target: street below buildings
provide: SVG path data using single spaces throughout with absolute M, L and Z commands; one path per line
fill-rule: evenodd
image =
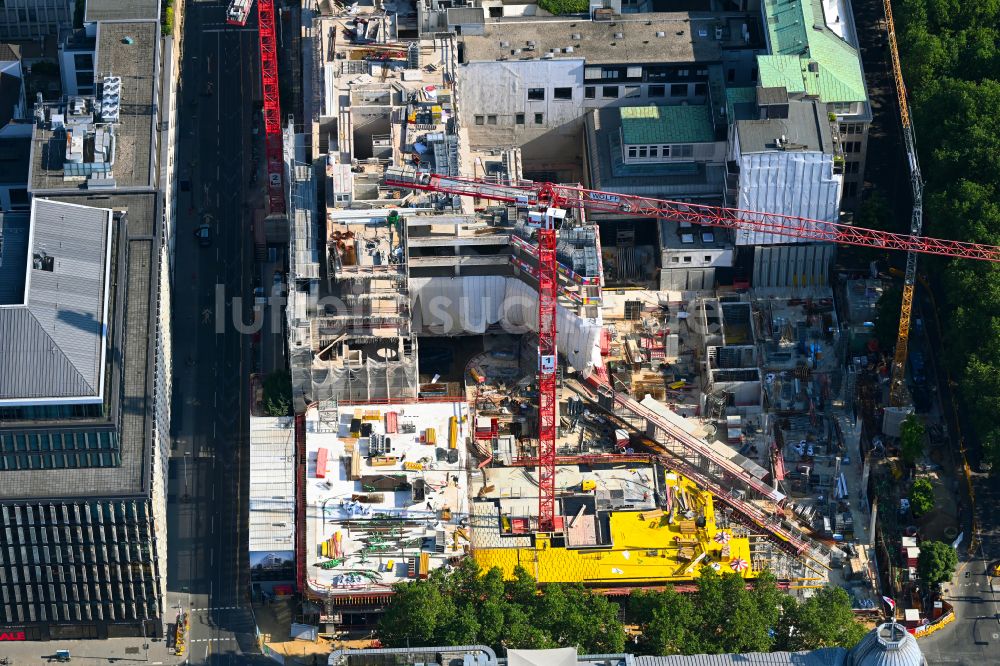
M 256 11 L 245 29 L 224 25 L 225 3 L 189 0 L 186 7 L 179 101 L 179 138 L 175 160 L 179 187 L 177 235 L 172 309 L 174 342 L 173 448 L 170 461 L 168 507 L 168 619 L 180 612 L 191 613 L 186 662 L 196 664 L 249 664 L 257 650 L 249 594 L 247 557 L 248 441 L 249 397 L 247 379 L 251 370 L 251 333 L 239 323 L 252 321 L 253 245 L 250 210 L 257 187 L 251 185 L 257 138 L 252 131 L 258 81 Z M 199 225 L 209 225 L 209 243 L 200 243 L 194 234 Z

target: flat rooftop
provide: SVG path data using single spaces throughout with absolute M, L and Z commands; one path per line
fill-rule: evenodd
M 141 20 L 154 21 L 159 20 L 160 8 L 160 0 L 86 0 L 86 7 L 84 22 Z
M 736 129 L 741 153 L 763 152 L 781 150 L 792 151 L 805 151 L 831 153 L 833 149 L 832 132 L 827 112 L 814 101 L 798 100 L 788 100 L 788 118 L 751 119 L 736 121 Z
M 468 414 L 465 402 L 342 407 L 335 419 L 312 408 L 307 414 L 307 575 L 309 587 L 317 593 L 342 594 L 376 590 L 387 591 L 393 583 L 426 575 L 432 570 L 444 566 L 451 558 L 463 555 L 469 532 L 462 528 L 469 512 L 466 439 L 469 427 L 463 422 Z M 449 422 L 456 418 L 454 448 L 449 439 Z
M 159 25 L 152 21 L 103 22 L 98 23 L 96 79 L 110 74 L 121 78 L 121 103 L 120 118 L 115 127 L 115 155 L 113 173 L 116 190 L 152 188 L 155 175 L 152 166 L 154 138 L 153 131 L 157 84 Z M 33 136 L 29 189 L 34 193 L 76 192 L 87 187 L 82 180 L 66 180 L 64 176 L 65 131 L 36 127 Z
M 272 552 L 294 551 L 295 509 L 294 475 L 295 459 L 294 425 L 292 417 L 250 417 L 250 470 L 248 536 L 250 552 Z
M 98 498 L 145 496 L 150 490 L 151 410 L 154 350 L 157 343 L 155 305 L 158 298 L 158 220 L 155 194 L 72 196 L 53 200 L 127 213 L 126 219 L 114 224 L 117 259 L 112 273 L 111 318 L 114 322 L 110 359 L 114 360 L 108 379 L 106 416 L 95 418 L 54 418 L 35 420 L 6 420 L 0 438 L 0 492 L 4 499 L 85 497 Z
M 496 19 L 485 22 L 485 35 L 462 35 L 461 40 L 464 51 L 462 62 L 530 59 L 544 56 L 565 59 L 583 59 L 589 64 L 620 64 L 709 62 L 721 60 L 722 46 L 733 40 L 741 46 L 745 44 L 740 33 L 741 23 L 735 22 L 735 36 L 727 19 L 716 14 L 701 14 L 682 12 L 648 13 L 616 17 L 614 21 L 593 21 L 578 19 L 532 17 L 528 19 Z M 715 39 L 714 28 L 725 24 L 726 41 Z
M 0 405 L 27 405 L 39 402 L 65 404 L 103 401 L 112 235 L 112 210 L 35 198 L 26 239 L 22 229 L 7 221 L 4 236 L 11 235 L 12 252 L 4 251 L 1 276 L 23 285 L 20 294 L 12 293 L 0 305 Z M 16 275 L 20 269 L 24 274 L 23 278 Z

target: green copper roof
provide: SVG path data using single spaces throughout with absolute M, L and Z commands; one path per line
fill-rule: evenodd
M 863 75 L 858 51 L 840 37 L 826 25 L 821 0 L 764 0 L 764 8 L 772 55 L 758 56 L 759 80 L 762 87 L 786 87 L 790 93 L 802 92 L 819 97 L 822 102 L 858 102 L 866 99 Z
M 620 107 L 623 142 L 629 145 L 685 143 L 701 143 L 715 141 L 715 135 L 710 108 L 706 105 L 670 106 L 649 106 Z
M 733 87 L 725 89 L 727 113 L 727 117 L 730 122 L 739 119 L 744 119 L 745 113 L 740 112 L 748 107 L 755 108 L 756 104 L 756 87 Z M 752 116 L 752 111 L 748 117 Z

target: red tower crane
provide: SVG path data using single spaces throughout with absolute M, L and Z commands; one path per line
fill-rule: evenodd
M 265 153 L 268 181 L 269 215 L 285 215 L 284 175 L 284 163 L 281 128 L 279 87 L 277 65 L 277 51 L 275 25 L 275 16 L 273 0 L 258 0 L 258 24 L 265 137 Z
M 548 183 L 526 181 L 513 184 L 502 184 L 471 178 L 458 178 L 420 172 L 408 167 L 389 167 L 384 181 L 389 185 L 531 206 L 541 205 L 670 220 L 743 231 L 767 232 L 800 239 L 996 262 L 1000 262 L 1000 247 L 881 231 L 798 217 L 657 199 Z M 539 441 L 538 456 L 539 478 L 539 531 L 551 531 L 554 527 L 555 503 L 556 306 L 557 288 L 556 234 L 551 216 L 546 215 L 538 235 L 539 253 Z

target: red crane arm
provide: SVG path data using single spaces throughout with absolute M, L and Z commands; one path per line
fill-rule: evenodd
M 269 215 L 285 215 L 283 140 L 281 132 L 279 86 L 277 66 L 275 19 L 273 0 L 258 0 L 258 25 L 265 134 L 265 153 L 268 178 L 268 191 Z
M 542 204 L 639 217 L 665 218 L 675 221 L 750 232 L 761 232 L 808 240 L 973 259 L 1000 263 L 1000 247 L 875 230 L 843 224 L 777 214 L 657 199 L 633 195 L 605 192 L 549 183 L 524 182 L 515 185 L 499 184 L 475 179 L 448 177 L 435 174 L 419 173 L 407 168 L 389 168 L 385 182 L 391 185 L 528 205 Z

